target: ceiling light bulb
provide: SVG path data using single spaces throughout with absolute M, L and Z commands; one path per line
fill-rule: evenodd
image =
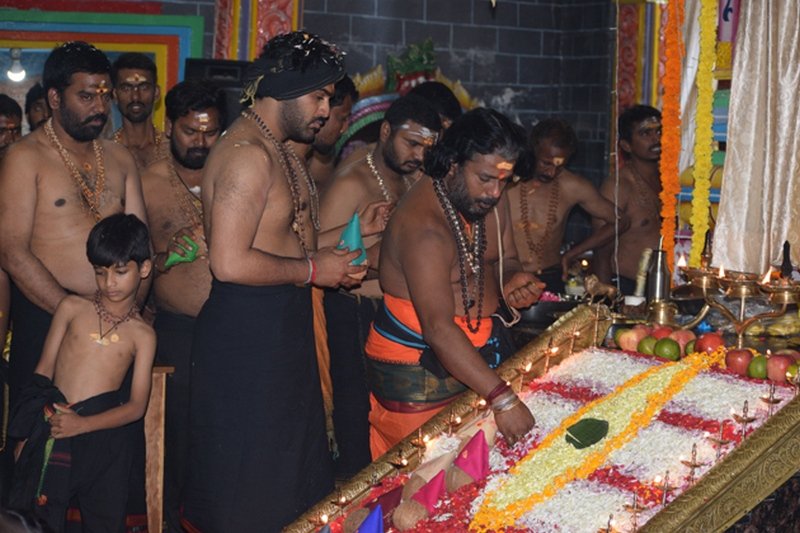
M 26 72 L 22 65 L 20 60 L 21 56 L 21 49 L 17 48 L 12 48 L 10 51 L 12 61 L 11 68 L 7 71 L 7 75 L 10 80 L 14 82 L 20 82 L 24 80 L 26 76 Z

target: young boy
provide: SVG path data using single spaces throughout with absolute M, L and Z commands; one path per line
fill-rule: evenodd
M 151 386 L 151 373 L 156 341 L 154 330 L 143 321 L 135 304 L 135 297 L 140 283 L 151 271 L 150 239 L 146 226 L 133 215 L 116 214 L 102 220 L 90 231 L 86 253 L 94 269 L 98 290 L 93 300 L 71 295 L 63 299 L 57 308 L 32 383 L 21 394 L 20 403 L 12 418 L 9 434 L 16 439 L 26 439 L 16 466 L 11 503 L 14 508 L 32 509 L 56 532 L 64 531 L 67 506 L 73 498 L 77 501 L 85 531 L 125 532 L 125 520 L 134 451 L 141 425 L 131 423 L 142 418 L 146 410 Z M 121 389 L 132 366 L 133 371 L 129 395 Z

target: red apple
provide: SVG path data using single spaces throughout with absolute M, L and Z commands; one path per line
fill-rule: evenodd
M 775 351 L 775 354 L 788 355 L 792 357 L 796 362 L 800 362 L 800 351 L 793 349 L 783 349 Z
M 769 379 L 777 383 L 786 383 L 786 371 L 789 366 L 795 363 L 795 359 L 789 355 L 776 353 L 769 357 L 767 361 L 767 375 Z
M 643 329 L 633 328 L 621 334 L 618 341 L 619 347 L 623 350 L 636 351 L 639 342 L 649 334 Z
M 681 348 L 681 351 L 684 355 L 688 355 L 685 350 L 688 343 L 696 338 L 695 334 L 690 330 L 678 329 L 669 334 L 668 337 L 678 342 Z
M 653 331 L 649 334 L 658 340 L 669 336 L 673 331 L 672 327 L 666 326 L 658 326 L 653 329 Z
M 708 332 L 697 338 L 694 348 L 696 352 L 703 352 L 712 353 L 719 347 L 724 345 L 724 340 L 720 334 L 713 332 Z
M 725 361 L 727 369 L 735 373 L 743 376 L 747 375 L 748 366 L 753 357 L 753 353 L 747 349 L 731 349 L 727 351 Z

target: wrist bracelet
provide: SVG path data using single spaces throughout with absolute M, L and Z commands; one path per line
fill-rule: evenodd
M 314 271 L 314 265 L 312 260 L 310 257 L 306 257 L 306 258 L 308 265 L 308 273 L 307 278 L 304 282 L 304 285 L 309 285 L 313 281 L 315 272 Z
M 496 412 L 501 412 L 507 410 L 509 405 L 519 403 L 519 398 L 513 391 L 509 391 L 502 395 L 495 400 L 491 405 L 492 410 Z
M 496 414 L 502 413 L 510 410 L 514 408 L 522 402 L 520 400 L 515 394 L 514 397 L 503 403 L 502 405 L 492 406 L 492 411 Z
M 493 400 L 500 396 L 504 392 L 511 389 L 507 382 L 502 382 L 494 388 L 485 398 L 487 402 L 491 404 Z
M 317 273 L 316 265 L 313 259 L 314 258 L 309 257 L 308 260 L 309 260 L 310 268 L 310 283 L 312 284 L 316 281 Z

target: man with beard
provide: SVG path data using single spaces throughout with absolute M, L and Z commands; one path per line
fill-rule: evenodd
M 86 256 L 86 243 L 90 230 L 98 220 L 112 214 L 125 212 L 147 220 L 139 177 L 131 154 L 123 147 L 98 138 L 108 118 L 111 95 L 110 64 L 104 53 L 87 43 L 76 41 L 56 46 L 44 64 L 43 83 L 53 115 L 44 125 L 11 146 L 0 168 L 0 265 L 12 279 L 12 321 L 14 330 L 9 369 L 10 402 L 13 409 L 20 390 L 29 380 L 38 361 L 53 313 L 61 300 L 70 293 L 92 298 L 97 290 L 94 271 Z M 146 279 L 140 290 L 140 302 L 150 286 Z
M 353 105 L 358 101 L 359 94 L 353 82 L 349 76 L 345 75 L 335 86 L 334 94 L 330 101 L 330 117 L 316 136 L 309 150 L 308 163 L 309 170 L 319 189 L 321 195 L 330 182 L 337 162 L 336 144 L 347 128 Z
M 22 110 L 18 103 L 8 95 L 0 94 L 0 161 L 3 158 L 9 146 L 20 139 L 21 135 Z
M 371 323 L 383 294 L 376 277 L 380 235 L 381 226 L 367 230 L 366 224 L 375 205 L 385 211 L 388 219 L 388 207 L 396 203 L 412 185 L 412 178 L 421 167 L 425 153 L 436 140 L 441 126 L 439 115 L 430 103 L 420 97 L 406 96 L 395 100 L 387 111 L 381 124 L 379 140 L 364 156 L 337 169 L 332 183 L 321 204 L 321 224 L 325 238 L 338 239 L 341 229 L 357 211 L 362 217 L 362 234 L 369 233 L 364 240 L 372 274 L 361 286 L 352 290 L 327 291 L 324 300 L 333 395 L 333 422 L 339 457 L 336 463 L 337 476 L 351 477 L 371 461 L 369 446 L 369 399 L 364 364 L 364 347 Z
M 211 272 L 213 277 L 210 295 L 197 318 L 192 355 L 189 471 L 183 495 L 183 526 L 190 531 L 278 531 L 333 488 L 313 335 L 310 285 L 327 287 L 350 286 L 365 267 L 349 265 L 361 252 L 317 247 L 317 212 L 314 184 L 299 158 L 285 145 L 286 140 L 310 144 L 328 117 L 335 83 L 344 75 L 342 56 L 333 46 L 308 32 L 294 32 L 272 38 L 249 68 L 242 101 L 248 106 L 212 149 L 203 172 L 202 195 Z
M 425 170 L 430 177 L 423 177 L 398 205 L 383 235 L 379 270 L 384 299 L 371 328 L 366 347 L 371 394 L 370 441 L 373 459 L 378 457 L 420 426 L 467 388 L 485 398 L 493 410 L 497 426 L 510 444 L 523 437 L 535 423 L 531 413 L 493 369 L 514 352 L 500 319 L 491 315 L 504 301 L 514 307 L 526 307 L 536 302 L 543 286 L 532 274 L 523 271 L 516 254 L 507 201 L 500 199 L 525 141 L 522 129 L 494 110 L 478 108 L 457 118 L 425 158 Z
M 601 196 L 596 187 L 584 178 L 566 168 L 567 163 L 576 150 L 577 138 L 571 127 L 564 121 L 557 119 L 545 119 L 538 122 L 531 131 L 523 162 L 516 166 L 522 182 L 508 189 L 508 193 L 516 245 L 525 270 L 533 273 L 546 284 L 547 290 L 556 293 L 564 293 L 566 276 L 573 261 L 585 252 L 610 241 L 615 233 L 615 209 L 613 204 Z M 580 206 L 596 220 L 604 223 L 586 239 L 572 247 L 562 255 L 561 248 L 569 214 L 574 206 Z M 622 222 L 619 228 L 624 231 L 626 227 Z
M 142 184 L 148 216 L 153 229 L 151 236 L 156 254 L 154 261 L 156 269 L 152 295 L 157 312 L 154 324 L 158 339 L 156 356 L 158 361 L 174 367 L 174 372 L 168 377 L 166 401 L 164 499 L 165 519 L 168 531 L 180 532 L 180 496 L 185 476 L 189 442 L 189 405 L 191 361 L 191 349 L 195 320 L 211 289 L 211 274 L 209 270 L 207 247 L 204 234 L 202 205 L 200 198 L 202 172 L 211 147 L 219 138 L 224 120 L 224 93 L 198 81 L 184 81 L 173 87 L 166 95 L 165 102 L 167 119 L 165 133 L 170 142 L 171 156 L 154 163 L 142 175 Z
M 619 145 L 625 162 L 619 172 L 619 182 L 612 176 L 607 177 L 601 187 L 601 194 L 608 200 L 616 203 L 622 216 L 629 220 L 629 229 L 619 235 L 618 244 L 609 243 L 596 251 L 595 271 L 601 281 L 617 283 L 624 295 L 634 294 L 640 258 L 645 248 L 658 248 L 661 225 L 661 202 L 659 196 L 661 189 L 659 163 L 661 152 L 661 113 L 655 108 L 644 105 L 636 105 L 624 111 L 618 119 Z
M 123 126 L 112 135 L 114 141 L 127 147 L 134 156 L 138 168 L 142 171 L 149 165 L 158 160 L 167 157 L 167 141 L 163 134 L 152 123 L 153 107 L 160 97 L 160 89 L 157 83 L 157 70 L 154 62 L 146 55 L 132 52 L 120 55 L 112 66 L 113 95 L 123 120 Z
M 30 133 L 42 125 L 50 117 L 51 113 L 46 100 L 46 95 L 41 83 L 36 83 L 30 88 L 26 94 L 25 103 L 25 111 Z

